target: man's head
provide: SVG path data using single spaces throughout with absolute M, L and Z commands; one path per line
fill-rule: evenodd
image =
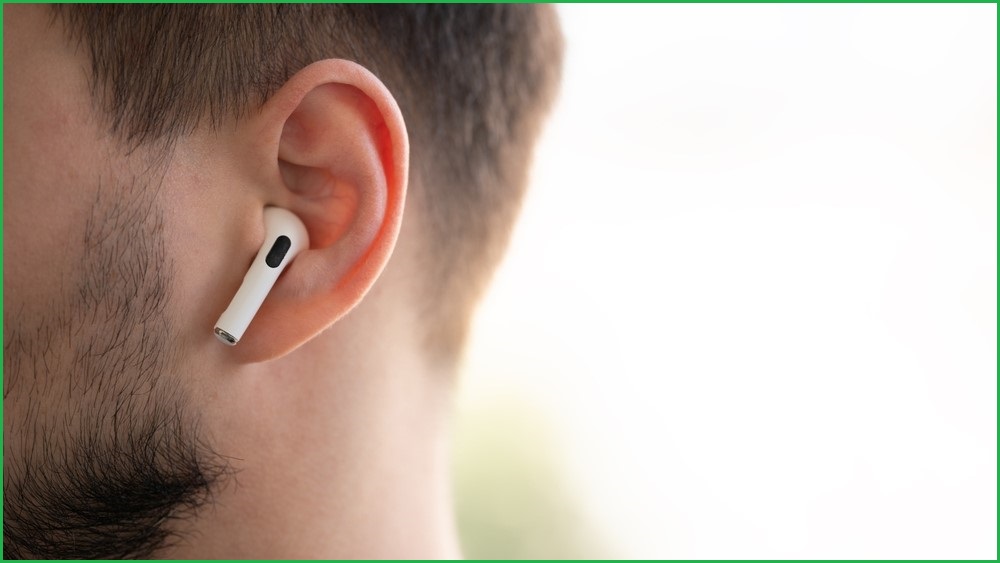
M 427 379 L 455 362 L 474 303 L 501 253 L 521 199 L 533 142 L 558 82 L 561 42 L 553 10 L 535 6 L 279 6 L 5 7 L 4 334 L 4 550 L 8 556 L 108 557 L 159 554 L 210 535 L 219 554 L 233 554 L 234 542 L 280 555 L 320 553 L 344 538 L 261 537 L 243 529 L 285 523 L 290 509 L 333 522 L 382 499 L 407 499 L 413 512 L 420 494 L 393 488 L 398 472 L 420 476 L 435 472 L 423 455 L 419 437 L 438 427 L 435 416 L 416 413 L 442 400 Z M 230 350 L 216 342 L 211 327 L 238 286 L 262 236 L 261 214 L 265 205 L 285 206 L 304 220 L 313 244 L 285 272 L 239 346 Z M 402 536 L 382 539 L 384 545 L 407 545 Z

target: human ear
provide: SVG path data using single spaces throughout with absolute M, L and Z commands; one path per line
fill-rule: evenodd
M 232 348 L 233 358 L 244 364 L 277 358 L 290 353 L 339 320 L 365 297 L 389 259 L 400 229 L 407 182 L 409 144 L 402 115 L 390 92 L 377 78 L 361 66 L 345 60 L 325 60 L 311 64 L 291 77 L 242 128 L 249 158 L 258 161 L 250 174 L 262 187 L 246 197 L 261 197 L 260 214 L 267 204 L 282 207 L 296 214 L 307 228 L 310 245 L 293 260 L 271 290 L 237 347 Z M 233 293 L 246 272 L 233 272 Z

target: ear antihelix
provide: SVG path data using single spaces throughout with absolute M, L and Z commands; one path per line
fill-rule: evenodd
M 231 346 L 237 345 L 282 272 L 301 251 L 309 248 L 309 237 L 305 226 L 295 214 L 285 209 L 269 206 L 264 209 L 265 238 L 239 289 L 215 325 L 214 332 L 221 342 Z

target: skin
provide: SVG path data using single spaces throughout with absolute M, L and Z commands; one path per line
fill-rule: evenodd
M 449 491 L 447 436 L 452 374 L 430 362 L 423 349 L 413 278 L 419 274 L 420 209 L 405 207 L 409 150 L 404 121 L 390 92 L 367 70 L 342 60 L 318 61 L 298 72 L 255 114 L 211 128 L 204 124 L 163 151 L 154 146 L 130 150 L 114 138 L 90 97 L 86 55 L 73 49 L 40 6 L 4 6 L 4 148 L 5 490 L 13 466 L 37 450 L 39 427 L 64 446 L 83 433 L 94 432 L 107 439 L 122 422 L 109 416 L 96 426 L 87 414 L 101 411 L 104 395 L 75 392 L 80 384 L 133 386 L 121 411 L 137 418 L 168 396 L 184 406 L 184 420 L 229 468 L 200 509 L 166 524 L 177 536 L 154 556 L 242 558 L 453 557 L 458 555 Z M 309 229 L 311 244 L 285 271 L 238 346 L 225 347 L 211 334 L 214 323 L 236 291 L 263 238 L 262 211 L 271 204 L 297 213 Z M 82 362 L 79 342 L 95 342 L 122 331 L 116 314 L 86 311 L 87 303 L 136 303 L 137 296 L 160 295 L 144 321 L 130 328 L 102 363 Z M 113 225 L 116 209 L 146 209 L 134 232 L 142 246 L 118 232 L 113 254 L 96 241 L 100 225 Z M 116 277 L 115 264 L 137 264 L 160 269 L 164 288 L 145 275 Z M 102 301 L 77 298 L 94 277 L 108 277 Z M 125 355 L 123 350 L 158 351 L 157 360 Z M 102 267 L 80 266 L 104 255 Z M 72 326 L 73 340 L 57 336 Z

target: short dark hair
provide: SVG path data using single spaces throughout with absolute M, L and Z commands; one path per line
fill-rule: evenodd
M 563 42 L 553 7 L 532 5 L 313 5 L 140 5 L 60 6 L 54 9 L 74 39 L 87 49 L 91 61 L 93 94 L 113 133 L 131 146 L 181 136 L 206 122 L 211 124 L 252 113 L 294 73 L 314 61 L 329 58 L 351 59 L 368 68 L 386 84 L 399 103 L 411 138 L 411 205 L 420 205 L 427 219 L 421 259 L 427 273 L 422 281 L 428 342 L 441 359 L 452 359 L 461 346 L 471 309 L 503 252 L 523 195 L 533 142 L 560 81 Z

